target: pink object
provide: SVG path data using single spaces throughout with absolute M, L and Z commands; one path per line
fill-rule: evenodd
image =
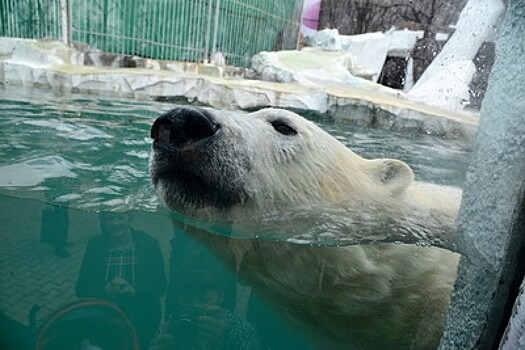
M 316 30 L 318 29 L 319 20 L 320 8 L 320 1 L 316 1 L 316 2 L 309 4 L 304 10 L 302 20 L 302 24 L 307 27 L 311 29 Z

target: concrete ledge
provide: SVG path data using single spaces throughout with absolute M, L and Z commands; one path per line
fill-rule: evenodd
M 438 135 L 443 137 L 471 139 L 476 134 L 478 114 L 445 112 L 441 109 L 411 101 L 398 91 L 375 84 L 349 87 L 341 84 L 278 83 L 243 78 L 243 74 L 236 69 L 175 62 L 166 62 L 149 60 L 145 67 L 129 68 L 85 65 L 85 54 L 73 48 L 69 48 L 58 42 L 41 42 L 30 40 L 0 38 L 0 83 L 85 93 L 132 97 L 139 99 L 185 99 L 190 103 L 197 103 L 223 109 L 255 109 L 269 106 L 316 112 L 351 123 L 385 129 L 414 131 Z M 224 72 L 236 72 L 226 77 Z M 105 62 L 116 62 L 106 57 Z M 119 62 L 129 62 L 122 58 Z M 89 56 L 93 62 L 93 54 Z

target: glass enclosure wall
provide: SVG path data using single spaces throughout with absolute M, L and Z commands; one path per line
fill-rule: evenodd
M 525 103 L 524 64 L 525 0 L 396 1 L 356 0 L 267 0 L 197 0 L 193 1 L 135 0 L 0 0 L 0 59 L 0 348 L 27 350 L 98 349 L 145 350 L 202 349 L 299 350 L 454 349 L 516 349 L 523 338 L 525 284 Z M 86 63 L 86 57 L 101 60 L 109 53 L 144 56 L 153 65 L 136 69 Z M 238 75 L 187 69 L 201 66 L 183 62 L 209 62 L 247 68 L 255 55 L 251 69 L 227 68 Z M 306 14 L 323 27 L 299 34 L 300 19 Z M 63 37 L 66 30 L 77 50 L 50 41 Z

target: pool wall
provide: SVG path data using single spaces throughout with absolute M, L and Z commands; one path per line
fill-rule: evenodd
M 64 91 L 131 97 L 139 99 L 155 99 L 202 104 L 221 109 L 256 109 L 270 106 L 284 108 L 313 111 L 355 124 L 392 130 L 421 132 L 451 138 L 461 138 L 472 139 L 477 129 L 478 113 L 468 112 L 454 113 L 407 99 L 400 91 L 370 84 L 365 87 L 317 85 L 294 83 L 278 83 L 246 78 L 246 70 L 201 64 L 161 61 L 132 57 L 134 68 L 121 68 L 122 62 L 129 58 L 123 56 L 72 48 L 55 41 L 39 41 L 27 39 L 0 38 L 0 84 L 27 86 Z

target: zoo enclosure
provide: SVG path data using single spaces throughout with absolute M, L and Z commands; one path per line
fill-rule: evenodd
M 297 48 L 303 0 L 0 0 L 0 36 L 37 39 L 60 40 L 86 50 L 85 44 L 97 49 L 110 53 L 135 55 L 157 59 L 197 62 L 201 61 L 208 62 L 218 51 L 224 56 L 226 63 L 237 66 L 249 66 L 252 56 L 261 51 L 292 49 Z

